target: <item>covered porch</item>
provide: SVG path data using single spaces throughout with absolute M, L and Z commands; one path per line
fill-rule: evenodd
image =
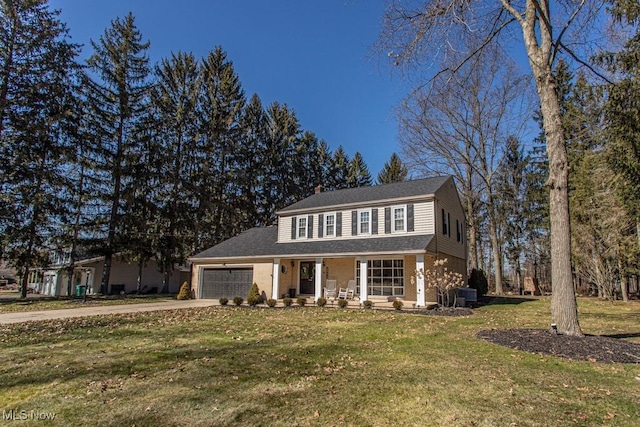
M 271 299 L 281 299 L 287 297 L 302 297 L 311 298 L 315 301 L 324 296 L 327 281 L 335 281 L 337 290 L 347 287 L 349 281 L 354 280 L 356 285 L 354 301 L 362 302 L 368 300 L 378 303 L 387 302 L 396 298 L 401 299 L 418 307 L 423 307 L 435 301 L 435 293 L 431 299 L 425 287 L 423 275 L 416 275 L 416 271 L 423 271 L 434 263 L 435 256 L 425 253 L 408 255 L 388 254 L 376 254 L 357 256 L 349 255 L 339 256 L 335 255 L 318 257 L 286 257 L 273 259 L 272 286 Z

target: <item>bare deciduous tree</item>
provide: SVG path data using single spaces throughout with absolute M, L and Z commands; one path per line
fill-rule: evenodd
M 504 151 L 504 146 L 508 137 L 522 129 L 527 117 L 527 96 L 529 80 L 518 73 L 515 66 L 495 44 L 469 61 L 454 74 L 444 72 L 431 81 L 430 85 L 414 92 L 400 110 L 401 136 L 405 154 L 413 165 L 431 172 L 453 174 L 461 188 L 467 216 L 472 269 L 479 267 L 476 234 L 481 223 L 486 218 L 493 260 L 496 294 L 502 294 L 502 256 L 498 237 L 499 231 L 496 209 L 496 176 Z M 487 217 L 483 218 L 477 208 L 481 202 Z
M 577 61 L 583 63 L 571 46 L 572 38 L 591 34 L 589 26 L 595 22 L 604 2 L 600 0 L 559 1 L 539 0 L 426 0 L 412 1 L 390 0 L 388 6 L 378 46 L 397 65 L 420 66 L 409 71 L 424 70 L 423 65 L 442 64 L 440 70 L 456 71 L 490 44 L 514 41 L 515 33 L 508 30 L 518 27 L 521 33 L 520 44 L 524 47 L 535 82 L 544 123 L 549 163 L 549 174 L 552 274 L 553 292 L 551 313 L 560 333 L 578 336 L 583 335 L 578 321 L 577 307 L 572 278 L 568 188 L 568 163 L 561 118 L 562 117 L 553 69 L 553 64 L 561 51 Z M 475 43 L 469 47 L 463 43 L 472 36 Z M 461 62 L 453 52 L 466 52 Z

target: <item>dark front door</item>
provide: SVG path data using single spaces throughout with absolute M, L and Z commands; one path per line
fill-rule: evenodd
M 306 262 L 302 261 L 304 262 L 300 262 L 300 294 L 315 294 L 315 262 Z

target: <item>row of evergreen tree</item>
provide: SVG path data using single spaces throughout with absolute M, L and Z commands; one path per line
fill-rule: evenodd
M 264 107 L 256 94 L 248 98 L 226 53 L 218 46 L 202 59 L 180 51 L 152 66 L 148 55 L 150 43 L 144 40 L 131 15 L 113 21 L 97 41 L 90 41 L 93 52 L 84 64 L 78 63 L 79 46 L 70 42 L 66 26 L 43 0 L 1 1 L 0 128 L 1 201 L 0 205 L 1 257 L 20 269 L 25 296 L 28 269 L 47 264 L 51 250 L 71 251 L 71 272 L 75 259 L 88 254 L 106 256 L 101 288 L 108 284 L 112 255 L 123 252 L 143 266 L 153 257 L 157 259 L 167 280 L 174 267 L 191 255 L 251 227 L 274 224 L 277 210 L 312 194 L 317 184 L 328 190 L 370 185 L 374 183 L 360 152 L 350 158 L 341 146 L 332 152 L 326 142 L 301 127 L 293 109 L 276 102 Z M 394 182 L 407 176 L 395 154 L 378 177 L 378 182 Z

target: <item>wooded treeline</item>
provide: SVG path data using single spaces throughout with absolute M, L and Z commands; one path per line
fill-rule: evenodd
M 265 107 L 256 93 L 247 97 L 232 63 L 222 47 L 215 47 L 205 58 L 196 58 L 192 53 L 177 52 L 153 65 L 149 59 L 150 44 L 137 29 L 133 15 L 115 19 L 99 38 L 91 41 L 92 53 L 84 64 L 78 61 L 80 47 L 69 40 L 67 27 L 44 0 L 2 0 L 0 20 L 0 199 L 0 257 L 19 269 L 25 297 L 28 269 L 49 264 L 51 251 L 71 252 L 71 272 L 74 261 L 85 255 L 104 255 L 106 259 L 101 291 L 108 282 L 112 255 L 123 252 L 143 266 L 151 257 L 156 257 L 166 276 L 189 256 L 252 227 L 274 224 L 276 210 L 312 194 L 317 184 L 329 190 L 374 184 L 361 153 L 349 156 L 341 146 L 333 151 L 311 131 L 302 129 L 294 111 L 285 104 L 275 102 Z M 381 172 L 381 181 L 397 173 L 397 159 Z
M 525 72 L 518 69 L 500 44 L 489 44 L 469 58 L 465 52 L 447 58 L 447 64 L 460 64 L 456 69 L 443 67 L 438 75 L 408 96 L 399 112 L 403 159 L 414 169 L 426 174 L 451 173 L 456 179 L 467 216 L 469 267 L 485 271 L 496 294 L 523 290 L 524 277 L 537 277 L 543 291 L 551 292 L 551 271 L 549 173 L 544 118 L 538 103 L 530 103 L 532 82 Z M 561 126 L 568 157 L 568 180 L 572 273 L 577 292 L 609 299 L 627 299 L 629 287 L 637 292 L 640 261 L 640 63 L 639 3 L 632 1 L 611 1 L 609 8 L 612 32 L 619 35 L 581 64 L 558 58 L 553 69 L 553 87 L 559 98 Z M 531 141 L 523 138 L 531 113 L 541 129 L 539 135 Z

